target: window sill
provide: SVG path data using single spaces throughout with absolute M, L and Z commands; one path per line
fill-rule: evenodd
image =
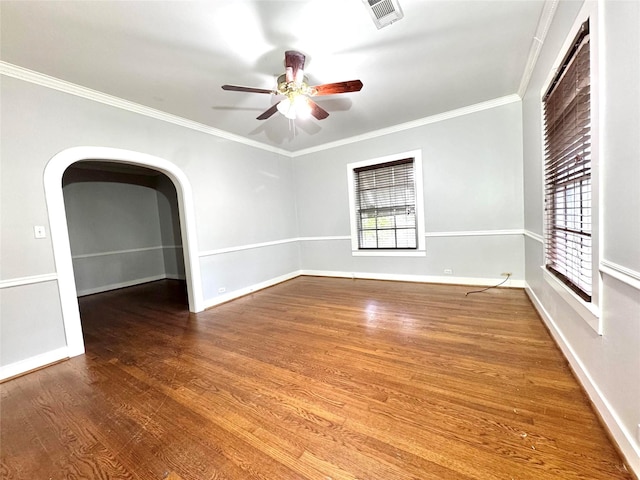
M 401 250 L 397 251 L 391 250 L 352 250 L 352 256 L 373 257 L 422 257 L 426 256 L 426 250 Z
M 586 302 L 572 291 L 563 283 L 558 279 L 543 266 L 541 266 L 543 273 L 543 278 L 566 302 L 598 335 L 602 335 L 602 326 L 600 309 L 591 303 Z

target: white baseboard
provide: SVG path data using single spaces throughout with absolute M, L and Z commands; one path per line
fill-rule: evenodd
M 356 272 L 329 271 L 319 270 L 303 270 L 299 273 L 302 275 L 365 279 L 398 281 L 428 283 L 433 283 L 457 285 L 482 286 L 491 286 L 496 285 L 505 280 L 505 278 L 487 278 L 469 277 L 437 276 L 421 275 Z M 524 288 L 526 283 L 522 280 L 509 279 L 501 286 L 515 288 Z
M 59 361 L 69 358 L 68 349 L 66 346 L 34 356 L 26 359 L 3 366 L 0 366 L 0 381 L 8 379 L 40 368 Z
M 591 376 L 588 370 L 580 359 L 567 339 L 560 330 L 554 320 L 529 285 L 527 283 L 525 290 L 559 347 L 568 361 L 573 371 L 595 407 L 621 452 L 629 468 L 634 472 L 636 476 L 640 477 L 640 446 L 636 442 L 633 435 L 624 426 L 620 418 Z
M 477 286 L 489 286 L 496 285 L 505 279 L 465 277 L 450 277 L 391 274 L 367 273 L 354 273 L 335 271 L 313 270 L 300 270 L 274 278 L 264 282 L 220 295 L 216 297 L 205 300 L 205 308 L 209 308 L 232 300 L 254 292 L 303 275 L 327 277 L 350 278 L 414 282 Z M 521 280 L 512 280 L 510 279 L 501 286 L 513 288 L 524 288 L 525 282 Z
M 104 292 L 133 286 L 141 284 L 169 278 L 170 279 L 185 279 L 175 276 L 164 274 L 154 276 L 146 277 L 113 284 L 105 285 L 88 289 L 78 290 L 77 296 L 80 297 Z
M 167 274 L 163 277 L 166 279 L 174 280 L 185 281 L 186 279 L 185 275 L 171 274 Z
M 254 285 L 230 292 L 225 293 L 209 299 L 205 299 L 204 304 L 205 308 L 209 308 L 235 299 L 269 287 L 297 277 L 301 275 L 301 271 L 295 271 L 288 274 L 283 275 Z

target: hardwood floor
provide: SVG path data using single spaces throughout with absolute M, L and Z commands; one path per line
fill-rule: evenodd
M 79 299 L 87 354 L 1 384 L 1 479 L 156 479 L 187 480 L 218 479 L 419 480 L 631 479 L 566 363 L 522 290 L 498 289 L 464 297 L 468 287 L 308 277 L 301 277 L 195 315 L 188 312 L 182 284 L 174 281 L 163 281 Z

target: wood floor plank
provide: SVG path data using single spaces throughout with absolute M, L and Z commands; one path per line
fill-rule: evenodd
M 465 297 L 467 287 L 359 280 L 300 277 L 197 314 L 188 313 L 183 282 L 161 281 L 79 299 L 87 354 L 0 385 L 0 477 L 11 480 L 96 478 L 150 480 L 256 479 L 267 480 L 506 480 L 632 480 L 583 392 L 523 291 L 515 289 L 496 289 Z

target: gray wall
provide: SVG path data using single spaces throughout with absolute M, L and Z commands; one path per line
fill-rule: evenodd
M 174 185 L 166 176 L 151 170 L 139 169 L 135 170 L 107 165 L 101 166 L 95 162 L 81 162 L 67 169 L 63 179 L 63 190 L 76 285 L 79 296 L 164 278 L 184 278 L 184 262 L 182 255 L 177 197 Z
M 276 153 L 272 153 L 19 80 L 3 76 L 1 81 L 0 204 L 0 295 L 2 313 L 0 349 L 0 367 L 19 362 L 66 346 L 59 299 L 56 295 L 55 266 L 50 238 L 34 239 L 33 225 L 44 225 L 50 231 L 43 184 L 43 172 L 48 161 L 60 151 L 80 145 L 112 147 L 150 154 L 174 163 L 188 177 L 194 198 L 200 266 L 205 302 L 214 303 L 222 287 L 228 293 L 297 271 L 299 267 L 298 246 L 294 243 L 272 245 L 268 242 L 297 237 L 292 165 L 292 160 Z M 254 246 L 246 256 L 237 253 L 248 245 Z M 34 298 L 38 298 L 38 309 L 31 308 Z M 160 234 L 170 235 L 171 226 Z
M 544 278 L 541 267 L 543 263 L 543 244 L 533 235 L 526 237 L 526 280 L 531 293 L 551 328 L 623 450 L 637 471 L 640 467 L 638 428 L 640 421 L 640 289 L 640 129 L 640 37 L 637 29 L 640 24 L 640 2 L 632 1 L 600 2 L 600 41 L 592 39 L 592 49 L 600 45 L 600 75 L 594 85 L 600 85 L 600 144 L 600 231 L 595 234 L 601 242 L 601 268 L 606 271 L 594 277 L 602 277 L 601 302 L 603 335 L 599 336 L 556 291 Z M 581 6 L 581 2 L 560 2 L 558 9 L 523 101 L 525 206 L 525 225 L 527 230 L 538 236 L 543 234 L 541 91 Z M 605 266 L 615 266 L 615 277 Z
M 301 270 L 346 274 L 358 272 L 373 275 L 442 277 L 444 268 L 452 268 L 456 278 L 493 278 L 508 270 L 518 279 L 525 279 L 530 294 L 618 440 L 622 431 L 625 453 L 638 446 L 634 436 L 640 420 L 640 292 L 632 279 L 640 279 L 640 162 L 640 79 L 639 2 L 603 2 L 603 104 L 601 212 L 603 263 L 624 274 L 603 274 L 602 305 L 604 336 L 598 336 L 542 278 L 542 173 L 540 90 L 579 9 L 580 2 L 561 2 L 522 103 L 513 103 L 375 138 L 290 158 L 7 77 L 1 79 L 0 206 L 0 302 L 1 314 L 0 367 L 64 347 L 65 340 L 50 239 L 33 239 L 33 225 L 49 226 L 43 186 L 43 172 L 48 161 L 59 152 L 78 145 L 113 147 L 151 154 L 169 161 L 186 174 L 193 190 L 200 266 L 205 301 L 213 305 L 222 292 L 240 292 Z M 353 257 L 350 250 L 346 168 L 348 163 L 416 149 L 423 149 L 426 225 L 427 233 L 459 232 L 451 237 L 427 236 L 427 256 L 419 259 Z M 175 242 L 175 225 L 160 225 L 161 244 Z M 529 234 L 478 235 L 495 231 L 518 231 L 524 228 Z M 169 207 L 157 196 L 158 212 Z
M 524 278 L 521 112 L 520 102 L 514 102 L 403 131 L 302 156 L 295 159 L 296 187 L 300 237 L 315 237 L 301 244 L 301 256 L 303 269 L 346 274 L 369 273 L 400 277 L 444 277 L 444 268 L 453 270 L 453 278 L 500 280 L 501 272 L 513 272 L 513 279 L 520 280 Z M 353 257 L 349 239 L 315 238 L 350 235 L 348 190 L 346 164 L 417 149 L 422 149 L 423 164 L 425 224 L 427 235 L 425 257 L 400 258 L 396 257 Z M 429 236 L 450 232 L 456 235 Z M 505 229 L 520 234 L 504 234 Z M 486 233 L 504 231 L 491 236 Z

